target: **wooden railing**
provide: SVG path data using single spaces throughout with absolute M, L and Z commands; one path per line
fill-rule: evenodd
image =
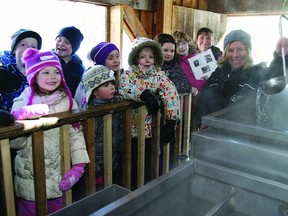
M 0 211 L 5 215 L 13 216 L 16 215 L 15 197 L 14 195 L 11 156 L 9 140 L 18 137 L 32 135 L 33 161 L 35 188 L 36 207 L 37 215 L 47 215 L 47 210 L 45 179 L 44 153 L 43 132 L 48 129 L 60 127 L 61 154 L 62 174 L 71 168 L 70 159 L 69 124 L 77 122 L 82 122 L 84 135 L 85 135 L 87 149 L 90 159 L 90 163 L 86 166 L 84 175 L 85 181 L 85 192 L 86 196 L 96 192 L 95 181 L 95 146 L 94 119 L 97 117 L 103 117 L 104 125 L 104 185 L 106 187 L 113 184 L 112 177 L 112 114 L 118 112 L 122 113 L 123 136 L 122 140 L 125 145 L 123 145 L 123 156 L 122 169 L 123 173 L 122 186 L 131 190 L 131 113 L 132 109 L 138 109 L 138 118 L 139 128 L 137 143 L 138 147 L 137 168 L 137 187 L 144 186 L 145 154 L 145 136 L 144 132 L 145 115 L 146 109 L 144 104 L 131 101 L 121 101 L 105 105 L 96 106 L 92 108 L 75 110 L 71 112 L 64 112 L 39 118 L 40 119 L 16 121 L 14 125 L 7 127 L 0 127 L 0 154 L 1 158 L 0 163 L 0 193 L 1 197 L 0 206 Z M 175 141 L 174 155 L 188 155 L 190 139 L 190 130 L 191 94 L 180 96 L 181 100 L 183 117 L 177 126 L 176 143 Z M 152 129 L 153 135 L 152 141 L 151 174 L 153 180 L 159 176 L 159 164 L 163 164 L 163 172 L 169 172 L 169 144 L 165 145 L 163 151 L 163 163 L 159 163 L 160 122 L 160 114 L 159 113 L 153 117 Z M 72 191 L 70 190 L 64 193 L 64 197 L 66 205 L 72 204 Z M 180 163 L 175 158 L 175 164 Z

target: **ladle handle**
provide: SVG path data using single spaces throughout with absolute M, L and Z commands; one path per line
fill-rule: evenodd
M 286 66 L 285 55 L 285 51 L 283 45 L 281 48 L 281 52 L 283 67 L 283 74 L 286 80 Z M 279 32 L 280 38 L 283 37 L 282 26 L 282 18 L 286 18 L 284 19 L 288 20 L 286 16 L 282 14 L 280 17 L 279 22 Z M 284 2 L 285 5 L 286 0 Z
M 286 79 L 286 67 L 285 54 L 284 47 L 281 47 L 282 55 L 283 69 L 283 74 Z

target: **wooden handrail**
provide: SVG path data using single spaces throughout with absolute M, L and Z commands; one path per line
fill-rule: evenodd
M 0 139 L 1 167 L 0 183 L 2 182 L 1 188 L 4 194 L 4 200 L 0 201 L 0 206 L 7 215 L 16 215 L 16 210 L 14 198 L 13 182 L 9 143 L 9 139 L 32 135 L 33 161 L 34 172 L 36 207 L 37 215 L 46 215 L 47 212 L 45 176 L 43 132 L 56 127 L 60 129 L 60 139 L 61 145 L 60 149 L 61 155 L 61 166 L 62 174 L 71 168 L 70 160 L 69 135 L 69 125 L 78 122 L 82 122 L 88 154 L 90 158 L 90 163 L 86 166 L 84 176 L 85 180 L 86 196 L 95 192 L 95 146 L 94 119 L 97 117 L 103 117 L 104 127 L 104 173 L 104 186 L 106 187 L 112 184 L 112 139 L 111 135 L 112 127 L 112 113 L 122 112 L 123 135 L 122 139 L 125 144 L 123 147 L 123 186 L 130 190 L 131 186 L 131 113 L 132 109 L 138 109 L 138 118 L 139 130 L 138 135 L 137 180 L 137 187 L 144 186 L 145 144 L 145 117 L 146 109 L 144 104 L 128 100 L 107 104 L 101 105 L 85 109 L 81 109 L 70 112 L 64 112 L 46 116 L 38 119 L 17 121 L 11 126 L 5 127 L 0 127 Z M 160 130 L 160 111 L 158 114 L 153 116 L 152 130 L 153 130 L 151 165 L 152 163 L 151 175 L 153 179 L 159 177 L 159 152 Z M 66 205 L 72 204 L 72 192 L 70 190 L 64 193 L 64 197 Z M 179 124 L 180 125 L 190 124 L 190 119 L 188 122 Z M 180 98 L 189 98 L 189 93 L 188 96 L 184 95 Z M 182 130 L 178 128 L 177 132 L 182 134 Z M 181 147 L 186 150 L 188 147 Z M 190 101 L 185 103 L 191 104 Z

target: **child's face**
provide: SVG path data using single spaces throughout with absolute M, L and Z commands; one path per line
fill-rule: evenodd
M 189 43 L 185 40 L 184 39 L 178 42 L 177 43 L 177 52 L 180 56 L 181 55 L 187 56 L 189 51 Z
M 61 77 L 60 72 L 57 67 L 52 66 L 48 66 L 40 70 L 36 77 L 36 82 L 41 92 L 46 93 L 52 92 L 58 88 L 60 86 L 61 82 Z
M 103 84 L 97 89 L 93 92 L 93 96 L 97 99 L 112 99 L 114 97 L 115 93 L 115 83 L 114 81 L 111 81 L 107 82 Z
M 139 53 L 138 56 L 138 64 L 141 65 L 144 70 L 146 70 L 150 68 L 150 66 L 155 64 L 154 55 L 152 48 L 148 47 L 143 48 Z
M 60 36 L 56 38 L 56 46 L 55 50 L 58 56 L 63 59 L 67 59 L 71 57 L 73 50 L 72 51 L 72 46 L 68 39 L 66 37 Z
M 206 33 L 204 32 L 200 34 L 196 40 L 196 43 L 198 48 L 200 52 L 202 52 L 209 49 L 211 47 L 212 43 L 212 37 L 211 33 Z
M 36 39 L 31 37 L 27 38 L 25 38 L 20 41 L 16 46 L 14 51 L 13 52 L 13 53 L 15 56 L 17 67 L 24 75 L 25 73 L 25 65 L 22 61 L 21 59 L 25 50 L 28 48 L 33 48 L 37 49 L 38 45 L 38 43 Z
M 108 56 L 105 63 L 105 66 L 109 69 L 115 72 L 120 70 L 120 55 L 118 51 L 117 50 L 113 50 Z
M 174 58 L 175 54 L 175 45 L 172 43 L 165 43 L 162 45 L 162 49 L 164 60 L 166 61 L 170 61 Z

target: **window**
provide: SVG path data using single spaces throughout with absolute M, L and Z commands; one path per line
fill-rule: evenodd
M 22 28 L 30 29 L 39 33 L 42 38 L 42 50 L 49 50 L 55 47 L 55 38 L 59 30 L 64 27 L 72 25 L 80 29 L 84 37 L 84 39 L 77 53 L 83 61 L 84 65 L 87 67 L 92 65 L 91 61 L 88 58 L 88 54 L 93 47 L 100 42 L 106 40 L 106 8 L 102 6 L 97 6 L 92 4 L 76 2 L 55 0 L 9 0 L 2 4 L 1 7 L 0 19 L 5 22 L 1 31 L 0 38 L 0 50 L 10 50 L 11 42 L 11 35 L 18 30 Z

